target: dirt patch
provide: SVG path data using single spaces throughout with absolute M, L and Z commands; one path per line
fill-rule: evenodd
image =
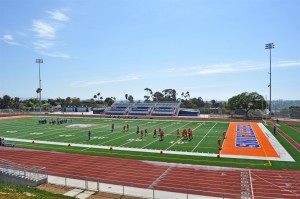
M 38 189 L 50 192 L 57 194 L 64 194 L 69 191 L 73 189 L 74 188 L 63 186 L 51 184 L 43 184 L 41 185 L 40 185 L 37 187 Z
M 109 193 L 99 192 L 98 193 L 91 196 L 86 199 L 122 199 L 120 198 L 125 199 L 140 199 L 142 198 L 130 196 L 124 196 L 122 197 L 121 195 Z
M 73 189 L 74 188 L 59 185 L 49 184 L 43 184 L 37 187 L 38 189 L 46 191 L 57 194 L 62 194 L 62 195 Z M 124 199 L 142 199 L 138 197 L 127 196 L 123 196 L 116 194 L 101 192 L 96 192 L 95 194 L 88 197 L 87 199 Z

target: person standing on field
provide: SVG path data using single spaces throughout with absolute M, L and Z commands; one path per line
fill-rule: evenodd
M 113 132 L 114 130 L 114 126 L 115 128 L 114 124 L 114 122 L 111 127 L 111 131 Z
M 90 139 L 91 135 L 91 131 L 89 130 L 87 134 L 88 138 L 88 142 Z

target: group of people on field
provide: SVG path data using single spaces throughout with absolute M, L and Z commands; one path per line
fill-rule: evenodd
M 67 121 L 67 118 L 55 118 L 57 119 L 51 118 L 50 119 L 48 118 L 49 119 L 44 118 L 40 118 L 38 121 L 39 124 L 46 124 L 48 123 L 53 125 L 56 124 L 60 124 L 67 123 L 68 119 Z
M 181 134 L 181 139 L 183 140 L 187 140 L 191 141 L 193 138 L 193 134 L 191 129 L 189 127 L 188 129 L 184 128 Z M 163 141 L 164 139 L 165 132 L 160 128 L 159 127 L 158 132 L 156 128 L 154 128 L 153 133 L 153 138 L 159 137 L 159 141 Z M 140 128 L 141 127 L 137 126 L 136 133 L 139 134 L 140 138 L 141 139 L 142 139 L 147 136 L 149 132 L 147 128 L 145 129 L 140 130 Z M 127 124 L 123 126 L 123 128 L 122 132 L 128 132 L 129 130 L 129 124 Z M 113 123 L 112 122 L 111 128 L 111 132 L 114 132 L 115 128 L 115 124 Z M 88 140 L 90 140 L 91 135 L 91 131 L 89 130 L 87 134 Z M 177 138 L 180 138 L 180 129 L 177 129 Z
M 188 129 L 184 128 L 181 134 L 182 140 L 187 140 L 191 141 L 193 138 L 193 134 L 191 129 L 189 127 Z M 180 136 L 180 131 L 181 130 L 177 129 L 177 138 L 181 137 Z
M 164 140 L 164 132 L 160 127 L 158 130 L 159 136 L 159 140 L 162 141 Z M 153 138 L 156 138 L 157 134 L 157 132 L 156 127 L 153 132 Z

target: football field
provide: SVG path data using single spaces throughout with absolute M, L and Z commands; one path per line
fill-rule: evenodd
M 78 117 L 60 116 L 42 116 L 44 117 L 22 115 L 20 116 L 0 117 L 0 137 L 4 138 L 5 143 L 16 145 L 16 148 L 23 148 L 91 155 L 116 157 L 169 162 L 178 162 L 182 163 L 227 166 L 262 168 L 289 168 L 293 169 L 298 168 L 299 162 L 298 154 L 281 135 L 273 136 L 268 134 L 270 128 L 267 129 L 263 124 L 253 123 L 247 123 L 245 127 L 243 123 L 216 121 L 169 120 L 150 119 L 106 118 Z M 246 136 L 248 136 L 248 131 L 252 129 L 255 133 L 255 138 L 259 145 L 258 149 L 253 142 L 254 136 L 249 142 L 238 130 L 239 125 L 243 130 L 246 126 Z M 279 154 L 276 145 L 284 146 L 279 151 L 287 150 L 295 160 L 291 162 L 280 153 Z M 193 135 L 193 139 L 182 140 L 182 130 L 191 128 Z M 164 140 L 160 141 L 158 130 L 160 127 L 164 132 Z M 272 156 L 273 152 L 270 143 L 281 157 L 276 157 Z M 242 148 L 236 146 L 237 139 L 242 140 L 241 144 Z M 40 119 L 44 119 L 48 122 L 44 124 L 38 123 Z M 153 138 L 153 132 L 155 128 L 157 131 L 157 136 Z M 66 120 L 59 124 L 51 122 L 61 120 Z M 141 137 L 141 133 L 137 133 L 137 128 L 139 128 L 139 132 L 144 131 L 144 136 Z M 225 141 L 223 138 L 223 131 L 227 131 Z M 222 151 L 220 151 L 218 140 L 220 138 Z M 89 130 L 91 132 L 90 141 L 88 137 Z M 180 135 L 177 137 L 177 129 L 179 129 Z M 123 127 L 129 125 L 128 131 Z M 146 128 L 149 133 L 145 136 Z M 249 149 L 242 149 L 247 145 Z M 112 125 L 114 125 L 114 129 L 112 132 Z M 221 158 L 216 158 L 220 155 Z
M 118 147 L 144 149 L 175 151 L 206 153 L 218 153 L 219 149 L 218 144 L 218 138 L 223 139 L 223 131 L 227 131 L 229 124 L 228 122 L 211 122 L 175 120 L 129 119 L 122 119 L 108 118 L 104 119 L 96 118 L 85 118 L 75 117 L 71 118 L 53 117 L 42 117 L 47 120 L 47 124 L 39 124 L 40 117 L 26 117 L 22 118 L 17 118 L 0 120 L 0 129 L 1 127 L 0 137 L 38 141 L 43 141 L 63 143 Z M 193 135 L 193 139 L 182 140 L 182 130 L 191 128 Z M 66 123 L 58 124 L 49 124 L 49 121 L 56 121 L 60 119 L 67 119 Z M 160 142 L 158 130 L 160 127 L 164 132 L 164 139 Z M 157 137 L 152 136 L 155 128 L 157 131 Z M 137 129 L 144 132 L 143 138 L 140 133 L 137 133 Z M 91 132 L 90 140 L 88 140 L 88 131 Z M 177 136 L 177 129 L 179 129 L 181 135 Z M 128 130 L 123 127 L 129 125 Z M 145 133 L 146 128 L 148 132 L 147 137 Z M 114 125 L 114 129 L 112 132 L 112 125 Z

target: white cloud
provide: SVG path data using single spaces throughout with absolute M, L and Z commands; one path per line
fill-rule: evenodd
M 1 41 L 2 39 L 5 43 L 13 45 L 17 45 L 19 44 L 15 42 L 14 37 L 10 34 L 6 34 L 2 36 Z
M 44 40 L 36 40 L 38 41 L 34 41 L 33 43 L 36 49 L 48 49 L 54 46 L 55 45 L 52 41 Z
M 280 61 L 276 63 L 275 62 L 273 66 L 276 67 L 287 67 L 300 66 L 300 60 L 293 60 L 289 61 Z
M 48 23 L 40 20 L 36 20 L 38 21 L 34 21 L 32 25 L 32 30 L 36 33 L 38 37 L 43 38 L 51 39 L 55 38 L 56 30 L 56 28 Z
M 47 12 L 50 16 L 50 18 L 55 20 L 65 22 L 69 20 L 69 18 L 63 13 L 59 11 L 55 10 L 56 11 L 47 11 Z
M 82 81 L 78 81 L 71 83 L 71 86 L 74 87 L 85 87 L 97 85 L 109 83 L 113 83 L 122 82 L 131 81 L 140 79 L 141 78 L 137 75 L 133 74 L 123 77 L 121 77 L 117 79 L 104 80 L 92 81 L 88 81 L 84 80 Z
M 36 33 L 35 34 L 35 38 L 37 38 L 31 43 L 34 45 L 34 49 L 39 53 L 46 56 L 62 58 L 71 58 L 68 54 L 61 52 L 56 51 L 54 48 L 56 46 L 58 29 L 59 30 L 64 24 L 65 21 L 66 23 L 69 19 L 64 13 L 60 11 L 55 10 L 53 11 L 45 11 L 50 15 L 50 19 L 41 19 L 35 20 L 33 21 L 31 30 Z
M 190 76 L 203 75 L 224 74 L 228 73 L 245 72 L 250 71 L 261 70 L 265 69 L 268 64 L 270 63 L 257 63 L 252 61 L 246 60 L 242 61 L 241 61 L 230 63 L 222 63 L 207 65 L 190 66 L 186 67 L 179 67 L 175 68 L 170 67 L 162 70 L 156 71 L 160 73 L 165 73 L 182 76 Z M 275 62 L 271 65 L 274 67 L 295 67 L 300 66 L 300 60 L 291 60 L 287 61 L 283 61 Z
M 195 73 L 200 74 L 207 74 L 224 73 L 228 73 L 239 72 L 248 71 L 259 70 L 264 69 L 260 66 L 255 64 L 251 64 L 244 62 L 236 62 L 238 63 L 226 64 L 217 64 L 202 68 L 201 68 Z
M 70 58 L 70 56 L 68 54 L 59 52 L 50 52 L 40 51 L 41 50 L 37 51 L 39 53 L 43 55 L 51 57 L 66 58 Z
M 260 64 L 252 63 L 249 61 L 238 61 L 240 62 L 230 63 L 223 63 L 208 65 L 191 66 L 189 67 L 172 68 L 172 70 L 168 70 L 164 71 L 170 73 L 183 75 L 187 76 L 204 75 L 213 74 L 228 73 L 239 72 L 248 71 L 259 70 L 263 69 L 262 65 Z

